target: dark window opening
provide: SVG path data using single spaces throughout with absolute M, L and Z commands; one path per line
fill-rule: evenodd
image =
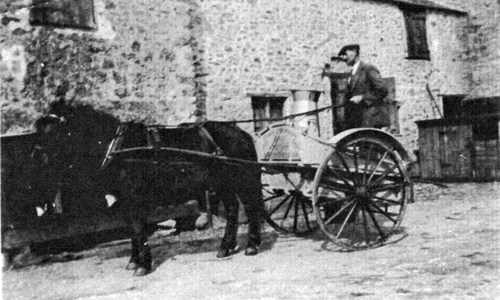
M 402 10 L 404 16 L 407 34 L 408 59 L 415 59 L 430 60 L 430 52 L 428 46 L 427 40 L 426 23 L 426 13 L 425 9 L 414 7 L 408 6 L 402 6 Z
M 497 140 L 499 139 L 499 124 L 498 119 L 485 118 L 485 119 L 475 121 L 472 125 L 472 136 L 474 141 L 478 141 Z
M 463 102 L 462 109 L 465 115 L 473 116 L 477 116 L 493 114 L 500 114 L 500 97 L 490 97 L 488 98 L 478 98 L 466 100 Z
M 465 95 L 442 95 L 443 111 L 443 117 L 446 118 L 458 118 L 463 115 L 462 106 L 462 101 L 465 97 Z
M 264 120 L 262 121 L 256 121 L 254 127 L 255 133 L 266 128 L 273 122 L 267 119 L 275 119 L 283 117 L 283 105 L 287 97 L 273 97 L 257 96 L 252 98 L 252 106 L 255 120 Z
M 33 0 L 33 7 L 30 12 L 30 24 L 33 25 L 52 26 L 64 28 L 95 29 L 96 25 L 94 15 L 94 5 L 93 0 L 60 0 L 56 1 L 38 0 Z

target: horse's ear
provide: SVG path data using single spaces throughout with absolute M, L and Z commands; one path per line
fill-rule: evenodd
M 54 101 L 50 103 L 49 108 L 49 112 L 55 112 L 60 111 L 60 109 L 66 106 L 66 102 L 64 98 L 60 98 L 59 100 Z

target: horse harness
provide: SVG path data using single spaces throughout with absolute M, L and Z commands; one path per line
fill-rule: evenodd
M 109 145 L 106 155 L 102 163 L 101 168 L 105 168 L 109 163 L 111 161 L 113 152 L 121 149 L 121 145 L 123 141 L 124 135 L 128 128 L 127 124 L 120 124 L 118 127 L 114 138 Z M 147 133 L 148 145 L 152 146 L 153 150 L 159 154 L 161 148 L 162 140 L 160 133 L 157 126 L 151 126 L 147 128 Z M 191 126 L 193 127 L 197 127 L 199 133 L 201 137 L 205 137 L 209 142 L 215 149 L 215 152 L 211 153 L 211 154 L 219 156 L 223 155 L 224 153 L 221 147 L 217 144 L 208 130 L 204 127 L 202 123 L 197 124 Z

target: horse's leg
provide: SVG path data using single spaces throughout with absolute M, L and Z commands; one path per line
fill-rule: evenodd
M 137 215 L 132 212 L 132 215 L 126 216 L 125 220 L 130 232 L 132 248 L 132 252 L 130 260 L 126 267 L 127 270 L 134 270 L 134 276 L 142 276 L 147 274 L 151 270 L 151 266 L 152 262 L 150 250 L 147 241 L 147 224 L 146 219 Z
M 148 239 L 147 234 L 147 223 L 145 218 L 140 217 L 132 219 L 132 228 L 133 232 L 132 237 L 132 249 L 133 251 L 131 261 L 136 264 L 136 267 L 133 276 L 143 276 L 147 274 L 151 271 L 152 265 L 152 259 L 150 249 L 147 242 Z M 134 242 L 135 244 L 135 251 L 134 248 Z M 132 261 L 133 258 L 136 261 Z
M 226 212 L 226 222 L 225 233 L 217 255 L 218 258 L 226 257 L 231 255 L 231 251 L 235 249 L 237 245 L 238 218 L 239 203 L 236 198 L 234 193 L 224 192 L 221 196 Z
M 256 194 L 248 192 L 244 192 L 240 193 L 240 199 L 244 205 L 247 216 L 249 222 L 247 244 L 245 251 L 245 255 L 258 255 L 258 249 L 261 243 L 261 229 L 262 207 L 262 203 L 258 197 L 260 191 Z
M 134 233 L 133 234 L 132 227 L 132 223 L 128 224 L 127 225 L 131 232 L 131 234 L 132 254 L 128 264 L 127 263 L 126 269 L 129 270 L 136 270 L 139 266 L 139 241 Z

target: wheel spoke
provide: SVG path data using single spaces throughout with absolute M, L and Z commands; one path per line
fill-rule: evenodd
M 373 144 L 370 144 L 370 146 L 369 150 L 368 155 L 365 161 L 365 168 L 363 174 L 363 185 L 367 184 L 366 183 L 366 177 L 368 168 L 367 167 L 367 162 L 369 166 L 369 163 L 373 146 Z
M 357 186 L 358 183 L 358 179 L 357 181 L 356 175 L 358 174 L 358 166 L 357 153 L 355 143 L 353 146 L 353 159 L 355 170 L 353 178 L 353 180 Z
M 349 166 L 348 166 L 346 161 L 339 151 L 335 151 L 335 154 L 340 158 L 341 162 L 347 173 L 348 174 L 349 174 L 350 179 L 354 182 L 353 178 L 352 177 L 352 172 L 351 174 L 350 170 Z
M 267 202 L 278 198 L 283 196 L 283 194 L 279 195 L 274 195 L 264 199 L 263 202 Z
M 367 182 L 369 183 L 374 175 L 376 171 L 380 166 L 387 155 L 388 153 L 389 155 L 389 151 L 386 151 L 375 167 L 370 175 L 370 176 Z
M 355 238 L 357 226 L 358 226 L 359 213 L 359 209 L 356 205 L 357 210 L 356 208 L 356 216 L 354 225 L 352 230 L 351 237 L 351 244 L 353 244 Z
M 292 206 L 293 206 L 295 199 L 295 197 L 291 197 L 291 200 L 289 205 L 288 206 L 284 216 L 280 224 L 280 228 L 281 226 L 282 228 L 285 221 L 287 218 Z
M 269 216 L 271 216 L 280 208 L 281 208 L 282 205 L 286 203 L 286 201 L 292 197 L 291 195 L 287 195 L 287 197 L 281 201 L 278 205 L 269 212 Z
M 365 210 L 362 208 L 361 210 L 363 219 L 364 231 L 365 239 L 368 245 L 369 237 L 369 232 L 368 225 L 367 221 L 366 214 Z
M 392 204 L 401 206 L 402 204 L 401 202 L 393 200 L 383 198 L 375 196 L 373 196 L 374 199 L 379 200 L 379 201 L 384 203 L 387 204 Z
M 349 219 L 352 214 L 352 213 L 355 209 L 357 205 L 356 203 L 349 212 L 349 213 L 345 219 L 343 223 L 336 236 L 336 238 L 340 238 L 339 237 L 344 229 L 344 228 L 347 223 Z
M 352 201 L 343 205 L 341 209 L 340 209 L 325 222 L 325 224 L 331 223 L 330 222 L 334 219 L 348 207 L 354 203 L 355 201 L 356 200 L 352 200 Z
M 373 186 L 370 190 L 370 192 L 378 192 L 392 189 L 399 188 L 403 188 L 405 184 L 403 183 L 399 183 L 397 184 L 391 184 L 381 185 L 374 187 Z
M 383 215 L 393 222 L 395 225 L 397 222 L 397 220 L 395 220 L 392 218 L 390 213 L 386 212 L 385 212 L 382 210 L 377 206 L 373 204 L 370 204 L 371 207 L 376 208 L 374 209 L 378 211 L 377 212 Z M 398 216 L 398 214 L 392 214 L 394 216 Z
M 377 230 L 383 239 L 384 237 L 385 239 L 385 234 L 380 227 L 375 217 L 369 207 L 366 207 L 366 209 L 375 226 Z
M 328 167 L 325 169 L 327 172 L 331 172 L 334 176 L 338 178 L 344 182 L 346 186 L 351 186 L 351 185 L 344 176 L 343 176 L 335 171 L 333 168 Z
M 387 170 L 376 180 L 368 185 L 368 186 L 372 186 L 377 184 L 378 183 L 388 175 L 395 169 L 399 166 L 396 164 L 391 167 L 391 168 Z
M 319 186 L 325 188 L 332 189 L 330 190 L 335 190 L 346 193 L 352 193 L 353 190 L 348 187 L 350 186 L 344 186 L 344 185 L 337 182 L 334 182 L 330 180 L 327 180 L 330 182 L 326 182 L 324 181 L 328 181 L 322 178 L 322 182 L 319 183 Z
M 307 228 L 310 230 L 312 230 L 311 226 L 310 228 L 309 216 L 308 218 L 308 213 L 305 201 L 301 201 L 301 204 L 305 220 Z
M 316 206 L 320 206 L 330 204 L 339 202 L 343 202 L 348 201 L 354 198 L 356 196 L 354 195 L 350 195 L 337 199 L 330 199 L 328 198 L 325 200 L 322 199 L 317 202 L 316 205 Z
M 298 197 L 296 197 L 294 203 L 295 201 L 295 207 L 294 224 L 293 229 L 294 227 L 294 231 L 297 231 L 298 218 L 299 212 L 299 201 L 300 201 Z

